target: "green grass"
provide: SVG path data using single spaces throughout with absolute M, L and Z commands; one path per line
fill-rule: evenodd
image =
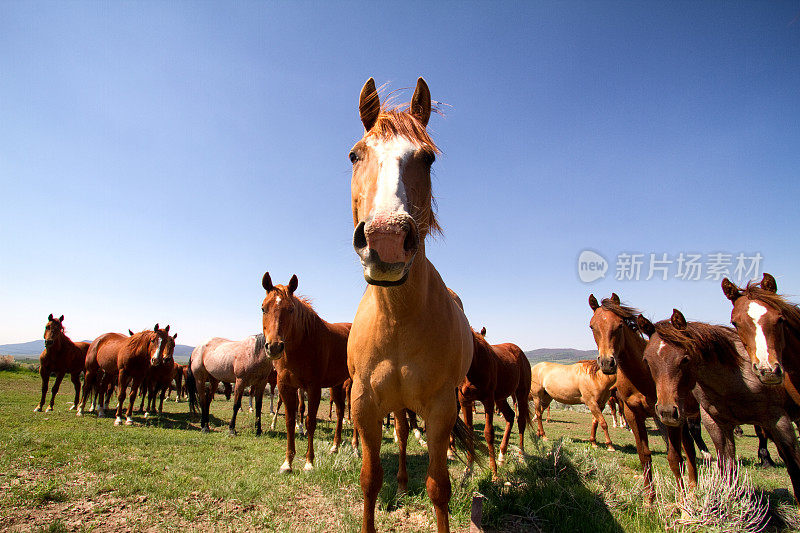
M 212 404 L 212 434 L 199 433 L 199 419 L 189 415 L 187 403 L 166 402 L 163 416 L 147 421 L 137 414 L 134 427 L 113 427 L 113 418 L 97 419 L 93 413 L 78 419 L 69 408 L 72 384 L 63 384 L 52 413 L 34 413 L 40 388 L 38 376 L 30 371 L 0 372 L 0 520 L 4 529 L 44 531 L 105 530 L 253 529 L 290 532 L 358 530 L 361 517 L 360 460 L 349 448 L 350 428 L 346 429 L 345 443 L 338 455 L 328 455 L 334 425 L 326 420 L 319 422 L 316 439 L 316 468 L 311 474 L 302 471 L 307 440 L 298 437 L 293 475 L 277 474 L 286 452 L 282 418 L 277 429 L 255 438 L 252 415 L 245 410 L 238 416 L 239 437 L 226 436 L 231 403 L 218 396 Z M 530 430 L 525 444 L 529 454 L 524 462 L 511 461 L 500 470 L 500 482 L 493 482 L 488 472 L 477 470 L 475 476 L 464 478 L 462 463 L 451 462 L 453 497 L 451 501 L 452 528 L 467 530 L 473 492 L 485 495 L 483 522 L 488 531 L 664 531 L 663 517 L 642 499 L 640 466 L 631 435 L 624 429 L 610 429 L 618 451 L 613 453 L 588 447 L 589 414 L 553 409 L 551 423 L 545 425 L 550 441 L 535 441 Z M 379 498 L 378 527 L 381 531 L 429 531 L 435 527 L 433 511 L 425 491 L 426 453 L 413 438 L 409 440 L 409 494 L 396 497 L 397 448 L 387 432 L 382 450 L 385 479 Z M 763 470 L 756 466 L 756 443 L 751 426 L 745 428 L 746 435 L 737 441 L 738 452 L 754 483 L 776 508 L 794 502 L 785 468 Z M 650 439 L 657 479 L 670 478 L 662 439 L 652 430 Z M 775 518 L 769 530 L 789 530 Z M 772 457 L 778 462 L 777 452 L 771 444 Z M 268 429 L 269 415 L 265 413 L 264 424 Z M 319 411 L 327 416 L 327 403 Z

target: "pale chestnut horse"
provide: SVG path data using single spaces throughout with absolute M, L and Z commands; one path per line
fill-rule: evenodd
M 399 440 L 400 465 L 397 476 L 399 494 L 407 490 L 408 475 L 405 464 L 408 425 L 404 408 L 420 414 L 426 424 L 429 461 L 426 488 L 435 509 L 438 531 L 449 531 L 448 503 L 452 494 L 447 462 L 449 436 L 455 427 L 459 444 L 468 448 L 472 434 L 463 423 L 457 424 L 457 388 L 466 375 L 473 357 L 473 336 L 466 316 L 425 254 L 425 237 L 439 228 L 434 215 L 430 171 L 438 149 L 426 130 L 431 111 L 431 97 L 426 82 L 420 77 L 408 110 L 382 108 L 372 77 L 360 91 L 359 110 L 365 133 L 348 154 L 353 166 L 351 186 L 354 230 L 353 242 L 368 285 L 357 310 L 347 346 L 349 372 L 353 380 L 351 409 L 354 425 L 364 445 L 360 482 L 364 497 L 362 532 L 375 532 L 375 505 L 383 480 L 380 452 L 382 432 L 380 423 L 387 414 L 394 413 Z
M 209 432 L 209 417 L 210 403 L 217 389 L 219 382 L 234 382 L 234 399 L 232 416 L 229 425 L 229 434 L 235 435 L 236 419 L 246 387 L 252 387 L 255 397 L 256 410 L 255 421 L 255 431 L 257 436 L 261 434 L 261 412 L 263 396 L 273 365 L 272 359 L 265 349 L 264 334 L 256 334 L 239 341 L 215 337 L 196 347 L 191 354 L 186 384 L 190 402 L 190 409 L 196 409 L 199 403 L 201 414 L 201 432 Z
M 611 390 L 616 382 L 616 374 L 607 375 L 600 371 L 598 363 L 592 360 L 585 360 L 569 365 L 547 362 L 538 363 L 532 369 L 532 375 L 530 396 L 533 401 L 539 436 L 546 439 L 542 418 L 543 411 L 548 408 L 553 399 L 563 404 L 570 405 L 584 404 L 589 409 L 593 417 L 590 432 L 590 442 L 593 447 L 597 447 L 596 434 L 598 423 L 605 434 L 606 446 L 609 451 L 614 451 L 607 424 L 602 412 L 611 395 Z

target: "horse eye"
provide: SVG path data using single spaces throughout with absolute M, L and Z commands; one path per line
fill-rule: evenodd
M 351 163 L 355 164 L 359 159 L 358 155 L 353 151 L 352 150 L 349 154 L 349 158 L 351 162 Z
M 735 327 L 737 327 L 737 325 L 736 321 L 732 320 L 731 319 L 731 324 Z
M 777 320 L 778 325 L 779 324 L 781 324 L 785 323 L 785 318 L 783 316 L 779 316 Z

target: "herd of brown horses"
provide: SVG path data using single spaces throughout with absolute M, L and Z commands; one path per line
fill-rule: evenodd
M 384 418 L 393 413 L 399 450 L 398 494 L 407 490 L 406 448 L 410 420 L 424 419 L 429 461 L 425 486 L 435 509 L 438 531 L 448 531 L 451 485 L 447 462 L 449 452 L 464 452 L 469 466 L 477 455 L 487 454 L 493 479 L 497 479 L 497 464 L 505 459 L 511 431 L 516 420 L 523 455 L 525 429 L 537 419 L 539 436 L 545 436 L 541 416 L 552 400 L 586 404 L 592 413 L 591 443 L 599 423 L 605 434 L 607 447 L 613 449 L 601 411 L 608 401 L 618 406 L 634 437 L 651 501 L 655 496 L 645 420 L 653 417 L 665 430 L 670 467 L 682 488 L 683 455 L 690 487 L 698 483 L 693 430 L 700 419 L 713 440 L 721 468 L 735 457 L 734 429 L 741 424 L 755 424 L 761 436 L 773 439 L 789 473 L 796 496 L 800 487 L 800 461 L 792 422 L 800 418 L 800 396 L 792 383 L 800 383 L 800 308 L 778 295 L 775 280 L 770 275 L 741 289 L 725 278 L 722 291 L 733 304 L 732 328 L 687 321 L 677 309 L 669 319 L 653 323 L 614 295 L 599 302 L 590 295 L 591 326 L 599 358 L 566 367 L 546 363 L 532 368 L 520 347 L 510 343 L 492 345 L 469 325 L 461 299 L 449 288 L 425 254 L 426 236 L 442 231 L 435 216 L 430 171 L 439 150 L 426 129 L 432 110 L 429 87 L 420 77 L 408 108 L 392 108 L 381 102 L 371 77 L 360 92 L 358 109 L 365 132 L 348 154 L 352 163 L 351 202 L 354 229 L 353 242 L 367 285 L 352 323 L 328 323 L 319 316 L 306 298 L 295 295 L 299 279 L 294 275 L 287 285 L 274 285 L 268 272 L 263 276 L 262 333 L 239 342 L 215 338 L 197 347 L 186 370 L 172 360 L 176 335 L 159 327 L 127 335 L 106 332 L 91 343 L 73 343 L 63 332 L 62 318 L 48 317 L 41 360 L 42 396 L 38 411 L 44 406 L 50 373 L 56 374 L 49 410 L 64 374 L 70 373 L 75 389 L 74 406 L 81 416 L 89 396 L 95 393 L 98 415 L 102 417 L 113 389 L 117 390 L 116 424 L 131 424 L 137 390 L 149 393 L 147 412 L 155 412 L 156 395 L 184 375 L 191 402 L 201 410 L 201 428 L 208 431 L 208 405 L 220 381 L 234 382 L 234 409 L 229 430 L 235 434 L 235 421 L 245 387 L 262 394 L 271 375 L 285 407 L 287 443 L 282 473 L 292 471 L 297 413 L 303 392 L 308 396 L 306 470 L 314 468 L 314 436 L 322 389 L 329 388 L 338 413 L 332 452 L 339 450 L 346 398 L 354 428 L 352 446 L 363 454 L 360 481 L 364 497 L 362 531 L 375 532 L 375 504 L 384 477 L 380 457 Z M 477 400 L 484 405 L 486 449 L 476 443 L 472 429 L 473 406 Z M 496 461 L 493 417 L 497 409 L 507 421 Z M 260 434 L 261 395 L 256 395 L 257 430 Z M 130 383 L 129 407 L 123 420 L 123 403 Z M 81 372 L 85 372 L 83 394 L 79 399 Z

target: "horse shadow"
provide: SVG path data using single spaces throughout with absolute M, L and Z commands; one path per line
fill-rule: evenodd
M 189 430 L 195 429 L 199 430 L 200 415 L 187 412 L 170 412 L 164 411 L 163 413 L 150 416 L 146 419 L 141 415 L 136 415 L 134 420 L 145 426 L 151 426 L 166 429 Z M 210 425 L 218 429 L 222 427 L 227 431 L 228 420 L 223 420 L 210 413 L 209 418 Z

